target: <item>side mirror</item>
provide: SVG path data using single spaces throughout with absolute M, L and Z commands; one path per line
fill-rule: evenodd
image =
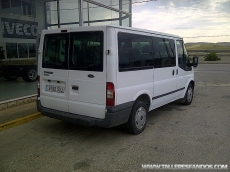
M 194 58 L 193 56 L 193 61 L 192 65 L 193 67 L 197 67 L 198 65 L 198 57 L 196 55 Z

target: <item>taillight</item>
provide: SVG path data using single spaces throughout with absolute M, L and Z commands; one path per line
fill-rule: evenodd
M 40 95 L 40 76 L 37 76 L 37 92 L 39 98 Z
M 109 106 L 114 106 L 115 104 L 115 95 L 114 84 L 110 82 L 107 82 L 106 85 L 106 105 Z

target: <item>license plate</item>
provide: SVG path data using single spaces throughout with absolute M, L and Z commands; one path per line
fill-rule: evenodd
M 46 85 L 46 91 L 52 92 L 63 93 L 64 93 L 64 89 L 66 88 L 60 86 Z

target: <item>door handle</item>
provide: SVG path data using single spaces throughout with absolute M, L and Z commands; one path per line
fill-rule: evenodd
M 178 69 L 176 69 L 176 75 L 178 75 Z
M 78 90 L 80 88 L 77 86 L 72 86 L 73 91 L 74 90 Z
M 174 77 L 175 71 L 175 70 L 173 69 L 172 74 Z

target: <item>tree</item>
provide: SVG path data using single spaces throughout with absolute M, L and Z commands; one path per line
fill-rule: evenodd
M 208 61 L 217 61 L 221 60 L 215 52 L 212 52 L 208 54 L 204 57 L 205 59 L 203 60 Z

